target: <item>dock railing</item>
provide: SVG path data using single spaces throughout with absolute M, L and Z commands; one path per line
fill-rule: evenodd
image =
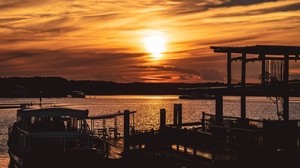
M 137 131 L 129 136 L 128 143 L 130 146 L 130 150 L 152 150 L 159 147 L 161 151 L 168 152 L 173 150 L 182 152 L 187 154 L 196 155 L 196 157 L 198 152 L 210 154 L 210 159 L 215 159 L 215 156 L 221 154 L 233 154 L 237 155 L 243 151 L 259 151 L 263 146 L 263 142 L 262 129 L 263 121 L 252 119 L 246 119 L 246 122 L 242 123 L 240 117 L 234 117 L 224 116 L 222 125 L 215 125 L 215 115 L 203 113 L 203 118 L 199 123 L 199 121 L 187 123 L 181 123 L 180 126 L 173 124 L 167 124 L 158 130 L 142 131 Z

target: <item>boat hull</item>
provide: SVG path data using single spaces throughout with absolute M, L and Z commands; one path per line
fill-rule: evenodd
M 105 158 L 103 155 L 84 152 L 76 153 L 45 153 L 41 152 L 33 153 L 24 153 L 23 155 L 19 155 L 12 153 L 14 152 L 9 152 L 10 159 L 10 163 L 9 167 L 12 168 L 39 168 L 43 167 L 44 168 L 63 168 L 70 167 L 74 168 L 85 167 L 90 167 L 88 168 L 94 167 L 97 165 L 105 163 Z

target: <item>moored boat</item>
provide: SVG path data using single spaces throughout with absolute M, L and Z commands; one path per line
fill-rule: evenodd
M 215 99 L 215 96 L 214 95 L 206 94 L 192 94 L 188 95 L 181 95 L 180 94 L 179 99 Z
M 82 91 L 72 91 L 71 93 L 71 97 L 74 98 L 85 98 L 85 93 Z
M 107 154 L 108 144 L 101 139 L 95 136 L 93 132 L 88 129 L 87 119 L 88 115 L 88 110 L 83 110 L 64 108 L 46 108 L 34 109 L 22 108 L 17 111 L 17 121 L 9 128 L 8 151 L 10 158 L 10 167 L 21 167 L 25 168 L 44 167 L 77 167 L 93 165 L 99 162 L 105 158 Z

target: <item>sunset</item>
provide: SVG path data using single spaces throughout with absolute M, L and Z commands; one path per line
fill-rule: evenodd
M 166 46 L 166 38 L 164 34 L 158 31 L 151 31 L 144 39 L 145 46 L 147 50 L 151 55 L 153 59 L 160 59 L 163 55 L 163 53 L 166 49 L 165 44 Z
M 300 0 L 0 0 L 0 168 L 91 168 L 95 167 L 124 168 L 241 168 L 300 167 Z
M 1 34 L 0 45 L 1 58 L 0 67 L 0 76 L 4 77 L 19 76 L 57 76 L 77 80 L 88 79 L 121 82 L 197 82 L 224 81 L 224 57 L 214 54 L 208 47 L 213 46 L 243 46 L 260 44 L 277 45 L 300 45 L 299 35 L 300 29 L 300 1 L 296 0 L 277 1 L 273 0 L 266 1 L 256 0 L 249 1 L 235 0 L 228 1 L 222 0 L 196 1 L 192 0 L 180 1 L 173 0 L 161 1 L 109 1 L 97 1 L 93 0 L 81 1 L 37 1 L 24 0 L 20 1 L 0 1 L 0 30 Z M 296 66 L 291 67 L 292 76 L 299 77 L 300 71 Z M 253 74 L 248 74 L 253 76 L 252 81 L 256 80 Z

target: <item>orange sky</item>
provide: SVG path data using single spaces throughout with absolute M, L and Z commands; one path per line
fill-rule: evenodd
M 202 82 L 225 81 L 225 55 L 213 53 L 209 46 L 223 46 L 270 45 L 300 45 L 300 0 L 200 0 L 83 0 L 75 0 L 71 1 L 65 0 L 0 0 L 0 77 L 21 76 L 59 76 L 69 79 L 80 80 L 84 79 L 114 81 L 119 82 Z M 144 39 L 156 31 L 165 38 L 164 49 L 160 59 L 155 59 L 147 49 Z M 247 65 L 249 82 L 257 81 L 259 75 L 257 65 Z M 290 70 L 292 78 L 300 78 L 300 68 L 299 64 L 292 63 Z M 239 80 L 238 74 L 233 74 L 233 80 Z M 233 69 L 240 68 L 237 62 Z

